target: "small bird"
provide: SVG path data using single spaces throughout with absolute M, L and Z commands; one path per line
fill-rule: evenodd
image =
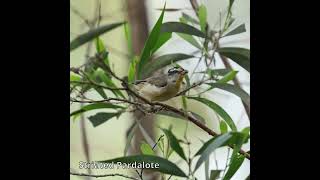
M 184 76 L 188 73 L 188 71 L 180 67 L 175 67 L 168 70 L 167 74 L 158 75 L 147 78 L 148 79 L 140 80 L 136 81 L 134 87 L 140 95 L 144 97 L 150 101 L 164 101 L 168 100 L 173 97 L 180 91 L 181 85 L 183 81 Z

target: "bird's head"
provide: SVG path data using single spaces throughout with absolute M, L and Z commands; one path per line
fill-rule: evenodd
M 178 84 L 177 85 L 181 83 L 184 77 L 188 72 L 188 71 L 180 67 L 175 67 L 168 70 L 168 78 L 169 82 L 174 83 Z

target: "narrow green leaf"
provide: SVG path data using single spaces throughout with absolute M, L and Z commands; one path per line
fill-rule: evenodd
M 126 156 L 128 151 L 131 144 L 131 142 L 133 138 L 134 134 L 135 136 L 135 131 L 137 127 L 137 123 L 135 123 L 130 127 L 132 128 L 128 129 L 128 134 L 126 139 L 126 143 L 124 151 L 124 156 Z
M 97 36 L 95 43 L 96 41 L 96 50 L 99 55 L 103 60 L 103 61 L 105 64 L 105 65 L 109 66 L 109 60 L 108 56 L 109 54 L 106 50 L 105 46 L 102 40 L 98 37 Z
M 179 33 L 176 34 L 190 44 L 199 49 L 202 49 L 201 45 L 200 45 L 196 39 L 192 36 L 187 34 Z
M 210 176 L 210 180 L 217 180 L 218 179 L 221 172 L 221 170 L 211 170 Z
M 194 24 L 199 24 L 199 21 L 189 15 L 185 13 L 182 13 L 182 17 L 187 21 Z
M 227 142 L 222 145 L 223 146 L 229 145 L 233 145 L 237 142 L 239 138 L 243 138 L 243 133 L 239 132 L 227 132 L 233 136 L 227 141 Z M 214 137 L 209 140 L 206 142 L 204 144 L 197 152 L 195 155 L 195 156 L 200 155 L 204 152 L 205 148 L 206 150 L 207 148 L 216 138 L 220 136 L 221 135 Z
M 138 59 L 138 58 L 136 55 L 131 62 L 129 67 L 128 78 L 128 82 L 129 84 L 135 81 L 136 66 Z
M 223 121 L 220 121 L 219 125 L 220 127 L 221 134 L 227 133 L 228 132 L 228 128 L 227 124 Z
M 146 42 L 143 50 L 141 54 L 140 60 L 138 66 L 138 79 L 140 79 L 142 70 L 144 66 L 152 55 L 153 53 L 152 51 L 156 46 L 160 35 L 161 29 L 164 13 L 164 11 L 163 10 L 159 18 L 153 28 Z M 165 6 L 164 4 L 164 10 L 165 8 L 166 4 Z
M 160 128 L 162 129 L 162 130 L 166 135 L 169 140 L 170 144 L 170 147 L 182 158 L 187 161 L 186 157 L 183 150 L 180 145 L 178 140 L 170 130 Z
M 155 154 L 151 146 L 147 143 L 145 143 L 143 142 L 140 147 L 140 149 L 142 153 L 142 154 L 147 155 L 155 155 Z
M 243 144 L 248 140 L 250 129 L 250 127 L 245 127 L 241 132 L 241 136 L 239 136 L 236 138 L 234 138 L 234 142 L 231 143 L 234 145 L 233 151 L 231 156 L 230 165 L 228 170 L 223 179 L 226 180 L 232 179 L 231 178 L 240 167 L 245 157 L 242 155 L 238 154 Z
M 187 104 L 186 97 L 185 96 L 181 96 L 183 107 L 184 110 L 187 111 Z
M 70 46 L 70 51 L 71 51 L 88 42 L 92 40 L 100 35 L 105 33 L 125 23 L 126 22 L 122 22 L 118 23 L 110 24 L 102 26 L 101 26 L 95 29 L 91 30 L 90 31 L 85 33 L 81 35 L 80 35 L 71 41 Z
M 198 13 L 200 23 L 201 31 L 205 33 L 206 33 L 206 29 L 207 17 L 207 10 L 205 6 L 204 5 L 200 5 L 202 6 L 199 6 Z
M 191 58 L 195 57 L 194 56 L 185 54 L 177 53 L 173 54 L 168 54 L 157 57 L 152 61 L 145 66 L 146 67 L 144 70 L 143 75 L 146 77 L 150 75 L 154 72 L 166 66 L 171 64 L 172 63 L 179 61 L 184 60 Z
M 81 82 L 81 78 L 82 79 L 80 75 L 79 77 L 79 75 L 72 72 L 70 72 L 70 81 L 74 81 Z
M 217 83 L 226 83 L 234 79 L 236 75 L 238 72 L 239 71 L 237 71 L 232 70 L 223 77 L 219 80 L 218 79 Z
M 196 164 L 194 171 L 195 172 L 205 160 L 209 158 L 210 154 L 216 149 L 220 147 L 226 143 L 232 136 L 232 134 L 228 133 L 221 135 L 214 139 L 207 147 L 202 153 L 199 159 Z
M 221 48 L 217 50 L 221 55 L 229 58 L 245 69 L 249 72 L 250 72 L 250 50 L 243 48 L 225 47 L 226 48 Z
M 169 174 L 181 177 L 187 177 L 186 175 L 178 166 L 171 162 L 163 158 L 157 156 L 147 155 L 135 155 L 133 156 L 121 157 L 113 159 L 101 161 L 98 162 L 106 163 L 110 163 L 114 162 L 116 164 L 119 162 L 128 164 L 129 163 L 135 163 L 137 168 L 140 164 L 141 167 L 143 162 L 145 164 L 149 164 L 153 163 L 154 167 L 155 167 L 156 163 L 159 165 L 158 168 L 150 168 L 145 167 L 143 168 L 148 169 L 153 171 L 157 171 L 162 173 Z
M 172 33 L 163 33 L 161 34 L 160 34 L 159 38 L 155 46 L 152 50 L 152 52 L 155 52 L 172 37 Z
M 112 77 L 107 76 L 107 75 L 103 70 L 99 69 L 97 69 L 96 73 L 99 78 L 101 78 L 101 79 L 105 85 L 111 88 L 117 88 L 117 87 L 113 82 L 111 78 Z M 114 95 L 118 97 L 119 96 L 123 98 L 125 98 L 125 97 L 121 91 L 119 90 L 110 90 L 112 91 Z
M 86 112 L 91 110 L 102 109 L 108 108 L 111 109 L 124 109 L 124 107 L 117 105 L 109 103 L 95 103 L 87 105 L 86 105 L 79 109 L 80 110 L 73 111 L 70 115 L 70 117 L 74 116 L 78 114 Z
M 95 41 L 96 43 L 96 50 L 99 54 L 100 53 L 106 52 L 106 49 L 104 44 L 102 40 L 98 37 L 97 37 Z
M 224 37 L 227 36 L 229 36 L 242 33 L 245 32 L 246 32 L 245 24 L 244 23 L 240 25 L 236 28 L 224 35 Z
M 206 35 L 201 31 L 195 28 L 194 27 L 184 23 L 178 22 L 165 22 L 167 23 L 163 23 L 161 29 L 161 33 L 171 32 L 182 33 L 196 36 L 204 38 L 206 38 Z
M 226 173 L 223 179 L 224 180 L 230 180 L 234 174 L 235 174 L 242 164 L 245 158 L 243 155 L 236 155 L 236 157 L 232 162 L 231 160 L 230 165 L 227 172 Z
M 223 83 L 205 83 L 211 86 L 211 89 L 216 88 L 217 88 L 227 91 L 236 95 L 241 98 L 246 105 L 250 106 L 250 97 L 248 93 L 239 87 L 231 84 Z
M 129 23 L 126 23 L 124 26 L 124 30 L 127 43 L 128 50 L 131 56 L 132 55 L 133 55 L 132 40 L 132 32 L 131 27 Z
M 199 97 L 187 97 L 187 98 L 199 101 L 200 102 L 201 102 L 209 107 L 214 111 L 219 114 L 220 117 L 224 119 L 231 129 L 233 131 L 237 131 L 237 129 L 232 119 L 228 114 L 228 113 L 225 112 L 220 106 L 213 102 L 207 99 Z
M 110 119 L 114 117 L 118 117 L 121 113 L 122 112 L 111 113 L 101 112 L 99 113 L 98 113 L 92 116 L 88 117 L 88 118 L 93 125 L 95 127 L 96 127 L 104 123 Z
M 205 160 L 205 179 L 207 180 L 211 180 L 208 178 L 210 178 L 209 174 L 209 170 L 210 164 L 209 158 Z

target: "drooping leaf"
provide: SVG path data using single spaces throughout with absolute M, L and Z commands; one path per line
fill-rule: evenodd
M 161 29 L 161 33 L 171 32 L 182 33 L 196 36 L 204 38 L 206 38 L 206 36 L 203 32 L 199 30 L 194 27 L 184 23 L 178 22 L 165 22 L 167 23 L 163 23 Z
M 163 10 L 159 18 L 153 28 L 151 32 L 146 41 L 145 45 L 141 54 L 140 60 L 138 66 L 138 79 L 140 79 L 142 70 L 144 66 L 152 55 L 153 53 L 153 51 L 152 51 L 156 46 L 161 32 L 161 28 L 164 14 L 164 12 Z M 165 9 L 165 4 L 163 9 Z
M 190 99 L 196 100 L 208 106 L 209 107 L 218 114 L 219 114 L 220 117 L 225 120 L 227 124 L 228 124 L 232 131 L 237 131 L 237 129 L 232 119 L 228 114 L 228 113 L 225 112 L 223 108 L 220 107 L 220 106 L 213 102 L 207 99 L 199 97 L 186 97 Z
M 195 24 L 199 24 L 199 21 L 189 15 L 185 13 L 182 13 L 182 17 L 189 22 Z
M 126 143 L 124 151 L 124 156 L 126 156 L 128 151 L 131 144 L 131 142 L 133 138 L 134 134 L 135 136 L 135 131 L 137 127 L 137 123 L 135 123 L 130 127 L 132 128 L 128 129 L 128 134 L 126 139 Z
M 198 9 L 198 14 L 200 23 L 201 31 L 205 33 L 206 33 L 206 29 L 207 17 L 207 10 L 205 6 L 204 5 L 200 5 Z
M 227 141 L 227 142 L 222 145 L 223 146 L 230 145 L 234 145 L 238 140 L 238 139 L 243 137 L 244 136 L 243 133 L 239 132 L 227 132 L 233 136 Z M 217 137 L 214 137 L 209 140 L 203 144 L 203 146 L 199 149 L 195 155 L 195 156 L 200 155 L 204 152 L 205 148 L 206 150 L 208 146 L 218 137 L 220 136 L 215 136 Z
M 192 36 L 187 34 L 179 33 L 176 34 L 190 44 L 199 49 L 202 49 L 201 45 L 200 45 L 196 39 Z
M 246 32 L 245 24 L 244 23 L 240 25 L 231 31 L 224 35 L 224 37 L 227 36 L 229 36 L 242 33 L 245 32 Z
M 210 178 L 209 174 L 209 170 L 210 164 L 209 158 L 205 160 L 205 179 L 207 180 L 211 180 L 208 178 Z
M 230 166 L 229 166 L 228 170 L 223 178 L 223 180 L 230 180 L 234 174 L 235 174 L 242 164 L 245 158 L 243 155 L 236 155 L 235 159 L 234 160 L 230 162 Z
M 248 105 L 249 107 L 250 105 L 250 97 L 248 93 L 239 87 L 231 84 L 223 83 L 205 83 L 211 86 L 211 89 L 216 88 L 217 88 L 227 91 L 236 95 L 242 99 L 244 103 Z
M 143 142 L 140 147 L 140 149 L 142 153 L 142 154 L 147 155 L 155 155 L 155 154 L 151 146 L 147 143 L 145 143 Z
M 221 172 L 221 170 L 211 170 L 210 176 L 210 180 L 217 180 L 218 179 Z
M 177 53 L 173 54 L 168 54 L 160 56 L 154 59 L 154 60 L 147 64 L 145 69 L 144 70 L 144 76 L 148 76 L 152 74 L 154 72 L 166 66 L 171 64 L 172 63 L 179 61 L 184 60 L 191 58 L 195 57 L 194 56 L 185 54 Z
M 169 140 L 170 146 L 180 157 L 187 161 L 186 157 L 183 150 L 180 145 L 178 140 L 175 136 L 171 131 L 172 130 L 163 129 L 162 130 L 166 135 Z
M 131 62 L 129 67 L 128 78 L 128 82 L 129 84 L 135 81 L 136 65 L 138 61 L 138 57 L 136 55 Z
M 121 112 L 117 112 L 113 113 L 109 112 L 100 112 L 92 116 L 88 117 L 88 118 L 93 125 L 95 127 L 96 127 L 104 123 L 110 119 L 114 117 L 120 117 L 118 116 L 122 113 Z
M 227 124 L 223 121 L 219 121 L 221 122 L 219 124 L 221 133 L 223 134 L 228 132 L 228 128 Z
M 232 136 L 232 134 L 228 133 L 221 135 L 215 138 L 204 150 L 201 155 L 199 159 L 196 164 L 194 171 L 195 172 L 206 159 L 209 158 L 210 154 L 216 149 L 224 145 Z
M 91 30 L 90 31 L 85 33 L 81 35 L 80 35 L 71 41 L 70 46 L 70 51 L 71 51 L 86 43 L 103 34 L 125 23 L 126 22 L 122 22 L 118 23 L 110 24 L 102 26 L 101 26 L 95 29 Z
M 245 69 L 249 72 L 250 72 L 250 50 L 243 48 L 228 47 L 224 47 L 217 50 L 221 55 L 229 58 Z
M 226 83 L 234 79 L 236 75 L 238 72 L 238 71 L 231 70 L 231 71 L 227 73 L 227 74 L 217 81 L 217 83 Z
M 144 162 L 146 165 L 146 163 L 151 164 L 151 163 L 156 164 L 156 163 L 160 165 L 159 166 L 158 168 L 150 168 L 149 170 L 161 172 L 167 174 L 169 174 L 181 177 L 187 177 L 186 175 L 178 166 L 171 162 L 163 158 L 157 156 L 147 155 L 135 155 L 133 156 L 121 157 L 113 159 L 101 161 L 98 162 L 105 163 L 113 163 L 111 162 L 118 163 L 118 162 L 125 163 L 136 163 L 138 167 L 138 165 Z M 145 167 L 145 169 L 149 169 L 147 168 Z
M 152 146 L 157 143 L 154 142 L 154 141 L 145 129 L 138 120 L 135 119 L 136 123 L 137 123 L 141 133 L 142 133 L 143 136 L 147 143 L 151 146 Z
M 73 111 L 70 115 L 70 117 L 73 116 L 92 110 L 101 109 L 109 108 L 110 109 L 124 109 L 124 107 L 110 103 L 94 103 L 92 104 L 86 105 L 79 109 L 80 110 Z

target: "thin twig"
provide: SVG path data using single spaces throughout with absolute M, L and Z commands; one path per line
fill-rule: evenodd
M 70 172 L 70 175 L 80 176 L 93 177 L 97 178 L 104 177 L 111 177 L 118 176 L 123 177 L 129 179 L 136 180 L 140 180 L 134 177 L 129 176 L 117 173 L 113 174 L 96 175 L 82 173 L 78 173 Z

